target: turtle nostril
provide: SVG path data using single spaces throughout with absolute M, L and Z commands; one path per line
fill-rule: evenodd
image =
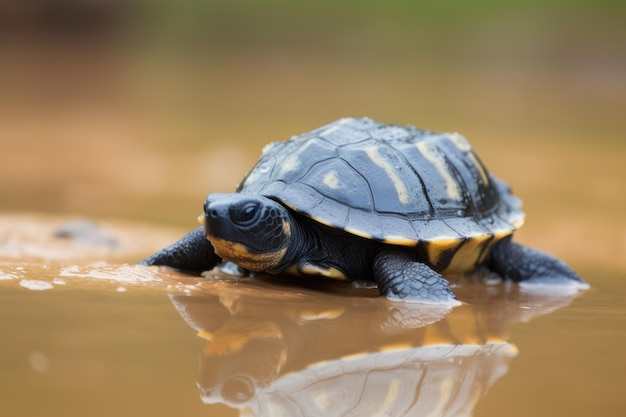
M 211 217 L 218 217 L 218 214 L 217 210 L 213 209 L 209 211 L 209 213 Z

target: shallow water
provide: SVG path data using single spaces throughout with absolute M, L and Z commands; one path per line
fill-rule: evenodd
M 245 278 L 214 271 L 200 279 L 160 268 L 133 265 L 133 261 L 175 237 L 179 231 L 132 223 L 108 222 L 97 225 L 49 216 L 5 214 L 0 219 L 5 226 L 0 241 L 0 328 L 4 343 L 0 344 L 0 415 L 129 415 L 302 416 L 361 415 L 400 416 L 404 415 L 547 416 L 617 415 L 626 405 L 621 391 L 626 368 L 626 312 L 624 276 L 597 268 L 580 271 L 593 286 L 582 293 L 535 291 L 500 282 L 483 282 L 469 278 L 455 284 L 455 291 L 464 304 L 453 309 L 389 302 L 370 288 L 356 289 L 318 281 L 303 286 L 287 279 Z M 59 229 L 74 231 L 59 237 Z

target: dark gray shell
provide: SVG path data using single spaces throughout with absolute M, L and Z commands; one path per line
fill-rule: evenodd
M 365 118 L 355 119 L 349 118 L 340 120 L 285 142 L 272 143 L 265 148 L 262 157 L 237 188 L 237 192 L 258 194 L 277 200 L 294 210 L 322 223 L 362 237 L 404 246 L 413 246 L 429 242 L 433 257 L 438 257 L 443 251 L 469 239 L 490 243 L 512 233 L 523 223 L 524 216 L 518 199 L 510 194 L 508 186 L 492 177 L 460 134 L 444 134 L 421 130 L 414 127 L 384 124 Z

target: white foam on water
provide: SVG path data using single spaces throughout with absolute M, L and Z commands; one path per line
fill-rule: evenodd
M 53 284 L 49 282 L 40 280 L 32 280 L 22 279 L 19 283 L 19 285 L 30 290 L 39 291 L 45 290 L 49 290 L 54 288 Z
M 87 266 L 78 266 L 74 265 L 61 269 L 59 276 L 66 278 L 88 278 L 115 281 L 122 283 L 140 283 L 161 282 L 162 278 L 158 276 L 158 270 L 151 270 L 144 266 L 136 265 L 110 265 L 106 263 L 95 263 Z
M 16 278 L 18 278 L 13 275 L 0 271 L 0 280 L 11 280 Z

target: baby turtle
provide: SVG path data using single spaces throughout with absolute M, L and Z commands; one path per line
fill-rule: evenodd
M 429 303 L 458 303 L 445 278 L 468 273 L 483 268 L 507 280 L 545 284 L 568 283 L 584 289 L 589 286 L 561 260 L 511 241 L 511 236 L 524 222 L 520 200 L 512 195 L 509 187 L 491 175 L 477 157 L 466 140 L 458 134 L 437 133 L 406 126 L 383 124 L 367 118 L 345 118 L 287 141 L 268 144 L 256 165 L 231 194 L 211 193 L 204 203 L 203 226 L 191 232 L 179 241 L 141 262 L 146 265 L 164 265 L 195 273 L 213 268 L 222 261 L 230 261 L 245 269 L 273 274 L 319 275 L 330 278 L 373 281 L 387 298 Z

